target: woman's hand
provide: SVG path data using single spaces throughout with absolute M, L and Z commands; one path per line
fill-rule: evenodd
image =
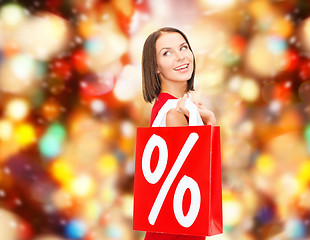
M 197 107 L 200 115 L 205 125 L 210 125 L 214 126 L 216 123 L 216 119 L 214 113 L 205 107 L 201 102 L 197 101 L 193 101 L 194 103 Z
M 188 98 L 188 94 L 185 94 L 182 98 L 181 97 L 177 103 L 176 110 L 177 111 L 184 114 L 184 115 L 188 117 L 189 115 L 189 111 L 187 109 L 185 103 L 186 105 L 186 99 Z
M 188 125 L 188 123 L 185 117 L 185 116 L 189 117 L 189 112 L 185 106 L 186 100 L 189 96 L 186 94 L 181 98 L 180 98 L 175 109 L 171 109 L 167 114 L 166 123 L 167 126 L 184 126 Z M 215 125 L 216 123 L 216 119 L 214 113 L 206 108 L 201 102 L 197 101 L 193 101 L 196 106 L 204 124 L 207 125 Z

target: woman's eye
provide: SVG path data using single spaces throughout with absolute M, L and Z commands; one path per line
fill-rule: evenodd
M 169 51 L 165 51 L 167 52 L 163 52 L 165 53 L 162 55 L 167 56 L 171 53 Z
M 184 45 L 186 46 L 182 46 L 181 49 L 182 50 L 188 49 L 188 46 Z

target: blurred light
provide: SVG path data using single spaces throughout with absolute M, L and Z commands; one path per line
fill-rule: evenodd
M 34 232 L 32 228 L 32 225 L 26 221 L 25 220 L 21 220 L 18 227 L 19 229 L 19 238 L 17 239 L 24 240 L 28 240 L 33 239 L 33 236 Z
M 90 38 L 96 34 L 96 24 L 95 19 L 91 18 L 86 18 L 88 19 L 83 19 L 78 22 L 78 26 L 77 28 L 80 35 L 85 38 Z
M 292 34 L 293 30 L 293 24 L 290 20 L 283 16 L 284 17 L 279 17 L 274 21 L 273 22 L 271 26 L 271 33 L 279 36 L 284 38 L 288 38 Z
M 0 85 L 0 89 L 8 92 L 15 93 L 22 93 L 28 90 L 33 89 L 33 87 L 38 85 L 36 80 L 38 80 L 43 77 L 44 72 L 43 65 L 37 61 L 29 55 L 25 54 L 16 54 L 11 57 L 6 59 L 0 67 L 0 76 L 1 80 Z
M 116 9 L 122 13 L 122 15 L 126 16 L 128 18 L 133 15 L 134 11 L 135 10 L 133 5 L 134 5 L 132 1 L 124 0 L 119 0 L 115 1 L 116 0 L 112 1 L 114 6 L 115 6 Z
M 275 114 L 279 114 L 282 107 L 282 106 L 281 102 L 277 100 L 272 100 L 274 101 L 271 101 L 268 107 L 268 108 L 270 111 L 271 112 Z
M 300 61 L 299 59 L 299 55 L 295 50 L 291 50 L 291 49 L 286 52 L 286 65 L 285 70 L 289 71 L 293 71 L 296 70 L 299 65 Z
M 305 127 L 304 136 L 308 144 L 309 142 L 310 144 L 310 124 L 307 124 Z
M 270 13 L 272 13 L 272 8 L 270 3 L 266 0 L 253 0 L 249 3 L 248 7 L 251 13 L 254 17 L 254 18 L 259 19 L 263 19 L 274 15 Z
M 304 81 L 308 81 L 310 78 L 310 59 L 306 59 L 308 58 L 304 59 L 304 60 L 300 62 L 299 69 L 299 77 Z
M 82 94 L 84 94 L 90 96 L 100 96 L 108 93 L 113 89 L 114 83 L 114 75 L 109 72 L 104 72 L 102 73 L 94 74 L 90 74 L 83 77 L 80 82 L 80 87 Z
M 272 53 L 276 55 L 279 54 L 283 54 L 287 48 L 287 44 L 285 40 L 283 38 L 276 36 L 269 36 L 267 39 L 267 41 L 268 47 L 271 52 Z
M 134 98 L 140 90 L 139 86 L 140 82 L 138 82 L 139 80 L 138 70 L 134 66 L 130 65 L 126 65 L 123 69 L 122 73 L 121 73 L 116 82 L 114 90 L 114 94 L 116 98 L 122 101 L 128 101 L 134 99 Z
M 226 191 L 224 191 L 223 194 L 223 211 L 224 213 L 223 217 L 224 229 L 228 230 L 229 231 L 230 230 L 237 224 L 241 221 L 243 213 L 242 214 L 243 210 L 241 204 L 237 200 L 235 196 L 230 192 Z
M 105 231 L 106 235 L 108 238 L 108 239 L 119 240 L 123 239 L 123 235 L 121 227 L 117 224 L 109 223 L 111 224 L 109 224 L 105 227 Z
M 150 22 L 149 23 L 151 24 L 143 24 L 139 29 L 138 27 L 137 31 L 132 34 L 128 40 L 129 40 L 128 54 L 129 54 L 131 62 L 135 65 L 138 66 L 141 64 L 143 46 L 146 39 L 150 33 L 154 30 L 155 26 Z M 136 15 L 135 13 L 134 17 Z
M 275 168 L 275 165 L 274 160 L 271 155 L 267 154 L 260 154 L 256 161 L 256 167 L 258 171 L 262 174 L 268 174 L 268 175 L 273 173 Z
M 236 75 L 230 78 L 228 83 L 228 87 L 231 91 L 238 92 L 240 88 L 242 81 L 242 77 L 238 75 Z
M 94 181 L 91 176 L 85 174 L 77 176 L 71 183 L 70 186 L 70 191 L 76 196 L 83 197 L 87 197 L 93 194 L 95 190 L 96 186 L 95 182 Z
M 5 115 L 10 118 L 14 120 L 23 120 L 29 113 L 29 105 L 25 100 L 21 99 L 14 99 L 10 101 L 9 102 L 6 106 L 5 111 Z
M 306 227 L 302 220 L 293 218 L 287 221 L 285 225 L 285 236 L 289 239 L 301 239 L 305 237 L 306 237 Z
M 102 205 L 98 202 L 94 200 L 90 200 L 86 202 L 82 210 L 83 218 L 87 220 L 87 222 L 96 223 L 99 219 L 102 213 Z
M 15 35 L 15 40 L 19 45 L 22 51 L 31 55 L 37 59 L 45 61 L 48 60 L 61 50 L 65 48 L 68 42 L 69 32 L 69 26 L 64 19 L 56 15 L 49 13 L 45 12 L 38 15 L 32 16 L 20 26 Z
M 298 91 L 298 95 L 299 97 L 304 103 L 309 104 L 310 102 L 310 81 L 307 81 L 300 84 Z
M 66 130 L 64 126 L 60 124 L 56 123 L 55 123 L 51 125 L 50 125 L 47 131 L 52 134 L 56 137 L 62 140 L 66 137 Z
M 191 29 L 189 29 L 187 35 L 190 40 L 191 45 L 194 53 L 197 58 L 200 56 L 206 55 L 207 58 L 214 59 L 223 49 L 227 44 L 229 40 L 229 33 L 225 25 L 224 25 L 219 21 L 212 20 L 207 18 L 199 21 L 193 25 Z M 202 61 L 202 68 L 208 65 Z M 199 63 L 197 60 L 197 70 L 200 70 L 198 63 Z
M 104 102 L 98 99 L 94 100 L 90 103 L 91 108 L 94 113 L 101 113 L 105 111 L 106 110 L 106 106 Z
M 103 203 L 103 205 L 107 206 L 111 206 L 114 202 L 116 200 L 117 194 L 115 187 L 107 185 L 102 188 L 100 192 L 100 196 Z
M 66 240 L 63 238 L 61 238 L 57 236 L 53 235 L 42 235 L 37 237 L 33 240 Z
M 235 36 L 232 36 L 229 42 L 229 45 L 232 50 L 237 54 L 239 54 L 239 55 L 243 53 L 245 49 L 247 43 L 245 38 L 243 36 L 237 35 L 233 35 Z
M 272 206 L 264 205 L 266 206 L 263 206 L 258 210 L 257 215 L 257 219 L 258 219 L 260 223 L 264 224 L 268 224 L 269 223 L 274 219 L 275 215 L 274 208 L 273 210 Z
M 106 23 L 101 25 L 97 24 L 97 30 L 96 35 L 91 38 L 85 42 L 84 46 L 88 54 L 89 63 L 89 67 L 95 72 L 101 72 L 109 69 L 111 72 L 111 64 L 116 63 L 120 58 L 128 49 L 128 40 L 126 36 L 120 31 L 118 26 L 114 22 L 110 22 L 110 25 Z
M 263 87 L 261 91 L 262 91 L 262 98 L 263 98 L 265 102 L 269 103 L 273 101 L 274 101 L 274 92 L 276 91 L 277 83 L 273 81 L 269 81 L 271 82 L 266 83 Z
M 309 202 L 310 196 L 310 189 L 306 189 L 301 193 L 299 201 L 299 205 L 303 208 L 309 211 L 310 209 L 310 200 Z
M 19 55 L 15 57 L 13 57 L 11 63 L 11 67 L 13 71 L 15 76 L 19 79 L 28 83 L 30 83 L 31 79 L 35 77 L 36 63 L 36 61 L 32 58 L 30 56 L 24 55 Z
M 289 102 L 291 100 L 292 96 L 292 82 L 288 80 L 288 81 L 277 84 L 274 90 L 274 98 L 282 102 Z
M 59 124 L 52 124 L 47 130 L 46 132 L 40 140 L 39 145 L 40 152 L 46 157 L 51 158 L 56 157 L 61 152 L 62 146 L 66 133 L 66 132 L 63 126 Z
M 65 228 L 65 233 L 66 237 L 67 237 L 71 239 L 82 239 L 86 233 L 87 229 L 85 223 L 79 220 L 70 220 L 72 221 L 68 222 Z
M 11 122 L 5 119 L 1 120 L 0 121 L 0 140 L 9 140 L 12 136 L 13 130 L 13 126 Z
M 306 185 L 307 187 L 310 182 L 310 160 L 308 160 L 304 161 L 300 166 L 299 171 L 297 178 L 298 176 L 298 180 L 303 181 L 301 182 L 305 184 L 305 187 Z
M 53 78 L 58 78 L 61 80 L 69 80 L 72 76 L 72 65 L 71 60 L 62 58 L 63 59 L 59 59 L 53 60 L 50 64 L 50 71 Z
M 252 102 L 255 101 L 259 97 L 260 91 L 259 85 L 257 84 L 255 80 L 249 78 L 245 78 L 241 83 L 241 84 L 240 88 L 239 93 L 242 99 L 243 99 L 246 101 Z
M 4 38 L 4 36 L 0 34 L 0 46 L 3 45 L 2 52 L 3 57 L 2 61 L 3 60 L 6 58 L 8 59 L 15 56 L 20 53 L 20 49 L 18 45 L 16 43 L 12 42 L 8 43 L 5 41 L 1 39 L 1 37 Z M 4 31 L 5 30 L 0 29 L 3 33 Z M 0 28 L 1 26 L 1 21 L 0 23 Z
M 49 121 L 51 121 L 56 120 L 59 116 L 61 112 L 61 107 L 57 101 L 53 99 L 48 99 L 50 100 L 45 101 L 41 108 L 42 115 L 45 116 L 43 117 Z
M 124 137 L 132 138 L 135 134 L 136 128 L 133 124 L 132 122 L 128 121 L 123 121 L 121 124 L 121 132 Z
M 230 237 L 229 233 L 225 232 L 224 232 L 221 234 L 210 236 L 209 236 L 205 239 L 210 240 L 232 240 L 234 239 Z M 242 240 L 254 240 L 250 238 L 251 239 L 239 239 Z
M 301 183 L 297 181 L 299 180 L 290 174 L 288 172 L 287 174 L 283 174 L 279 180 L 279 184 L 281 184 L 277 187 L 280 187 L 280 191 L 283 195 L 283 197 L 290 199 L 294 197 L 299 193 L 302 188 Z
M 80 50 L 76 50 L 72 55 L 72 64 L 75 70 L 80 73 L 82 74 L 86 74 L 89 69 L 89 62 L 87 53 L 82 49 L 78 49 Z
M 96 54 L 98 52 L 103 50 L 105 46 L 104 47 L 104 43 L 105 42 L 101 41 L 101 39 L 97 37 L 94 37 L 87 39 L 84 44 L 84 47 L 86 51 L 90 54 Z
M 301 38 L 301 42 L 304 50 L 309 54 L 310 52 L 310 17 L 306 18 L 308 19 L 303 20 L 305 21 L 301 24 L 300 32 Z
M 131 154 L 135 146 L 134 143 L 135 142 L 131 139 L 133 138 L 123 137 L 125 136 L 121 137 L 120 142 L 119 140 L 119 145 L 122 152 L 123 153 L 127 155 Z
M 131 219 L 133 218 L 133 207 L 134 203 L 133 205 L 134 198 L 132 194 L 126 194 L 122 196 L 122 211 L 124 215 L 125 216 Z
M 73 202 L 72 199 L 71 195 L 69 193 L 62 189 L 57 189 L 59 190 L 54 191 L 52 195 L 52 201 L 55 206 L 60 210 L 72 207 Z
M 195 79 L 195 80 L 200 90 L 206 93 L 212 93 L 212 90 L 216 90 L 216 87 L 220 85 L 225 79 L 227 75 L 227 70 L 224 65 L 218 64 L 213 64 L 211 63 L 207 65 L 200 71 L 197 71 L 197 75 Z
M 0 18 L 6 26 L 15 26 L 21 23 L 25 18 L 25 12 L 23 8 L 19 5 L 17 4 L 12 3 L 2 6 L 2 8 L 0 10 Z
M 16 216 L 8 210 L 1 208 L 0 209 L 0 239 L 13 239 L 19 239 L 18 236 L 17 225 L 18 227 L 18 221 L 17 216 Z
M 246 45 L 246 41 L 242 36 L 238 35 L 233 35 L 229 40 L 228 46 L 223 50 L 220 56 L 223 63 L 228 66 L 232 66 L 239 63 L 240 61 Z
M 286 52 L 285 50 L 287 46 L 284 40 L 278 37 L 265 35 L 255 35 L 250 41 L 248 49 L 245 60 L 248 68 L 261 77 L 266 77 L 273 76 L 284 69 L 286 65 Z
M 65 160 L 60 158 L 54 161 L 53 162 L 50 168 L 51 172 L 53 177 L 64 185 L 66 185 L 74 179 L 74 175 L 73 168 L 69 163 L 70 162 L 66 161 Z
M 35 130 L 33 125 L 25 123 L 18 125 L 15 130 L 15 136 L 17 140 L 18 143 L 22 146 L 26 146 L 36 141 L 36 135 Z
M 118 169 L 118 162 L 116 156 L 112 154 L 107 154 L 105 155 L 99 159 L 98 164 L 98 170 L 105 176 L 110 176 L 116 174 L 116 173 Z
M 228 66 L 232 66 L 236 64 L 241 60 L 241 56 L 236 53 L 231 49 L 226 49 L 221 53 L 220 57 L 221 55 L 221 60 L 224 64 Z
M 236 0 L 203 0 L 203 1 L 206 5 L 206 6 L 214 8 L 225 8 L 233 6 L 236 2 Z

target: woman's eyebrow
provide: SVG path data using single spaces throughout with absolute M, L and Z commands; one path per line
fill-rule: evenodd
M 163 47 L 159 52 L 159 53 L 163 50 L 167 50 L 172 48 L 170 47 Z M 184 42 L 179 45 L 180 47 L 184 45 L 187 45 L 187 42 Z

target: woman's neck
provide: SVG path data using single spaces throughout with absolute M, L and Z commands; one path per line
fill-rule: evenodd
M 185 83 L 186 85 L 183 85 L 185 84 L 181 82 L 178 84 L 169 84 L 171 85 L 163 84 L 161 87 L 161 92 L 164 93 L 168 93 L 172 95 L 177 98 L 179 98 L 183 97 L 185 93 L 187 93 L 186 89 L 187 89 L 187 83 Z

